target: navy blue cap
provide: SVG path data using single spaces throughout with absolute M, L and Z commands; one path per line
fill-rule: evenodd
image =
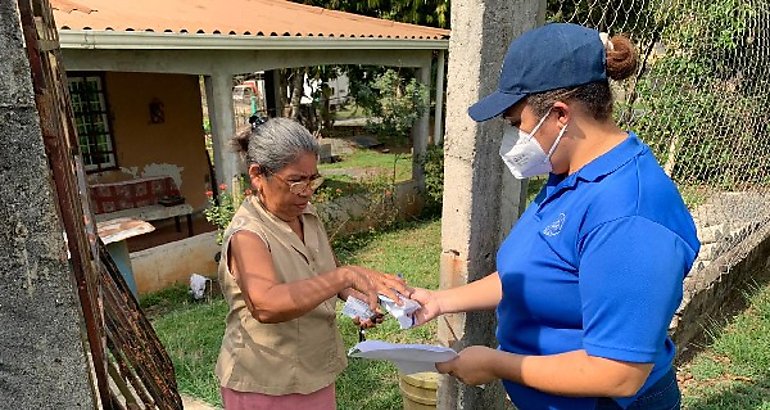
M 557 89 L 573 87 L 599 81 L 606 81 L 606 53 L 598 31 L 578 25 L 565 23 L 551 23 L 526 32 L 511 42 L 502 66 L 498 90 L 472 105 L 468 111 L 471 118 L 478 122 L 485 121 L 499 115 L 528 95 Z

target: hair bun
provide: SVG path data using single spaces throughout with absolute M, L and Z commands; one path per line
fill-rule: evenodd
M 605 44 L 606 54 L 606 68 L 608 77 L 617 81 L 623 80 L 629 77 L 636 73 L 638 62 L 638 56 L 637 51 L 634 45 L 628 37 L 624 35 L 615 35 Z

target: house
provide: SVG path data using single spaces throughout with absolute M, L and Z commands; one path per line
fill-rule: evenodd
M 235 130 L 232 80 L 235 74 L 265 72 L 265 94 L 275 93 L 277 69 L 328 64 L 363 64 L 418 68 L 419 81 L 430 84 L 433 53 L 439 53 L 438 84 L 443 84 L 443 54 L 448 47 L 449 31 L 371 18 L 278 0 L 133 0 L 51 0 L 72 97 L 73 109 L 89 183 L 103 187 L 119 187 L 143 181 L 155 187 L 162 183 L 169 195 L 177 192 L 186 200 L 175 216 L 200 212 L 207 204 L 206 192 L 223 183 L 228 184 L 239 171 L 239 160 L 227 145 Z M 186 281 L 191 272 L 214 272 L 210 241 L 203 235 L 130 254 L 139 292 L 154 291 L 172 282 Z M 427 148 L 430 116 L 426 114 L 414 129 L 415 158 Z M 213 158 L 208 158 L 204 140 L 202 101 L 209 115 L 213 145 Z M 414 162 L 415 185 L 422 184 L 421 166 Z M 115 202 L 108 195 L 103 212 L 115 211 Z M 443 85 L 438 87 L 437 102 L 443 98 Z M 441 121 L 439 102 L 436 120 Z
M 342 73 L 335 77 L 328 80 L 327 84 L 329 88 L 329 104 L 333 107 L 341 106 L 347 103 L 350 98 L 349 89 L 349 80 L 346 74 Z M 312 104 L 314 97 L 318 92 L 323 83 L 321 81 L 307 76 L 305 75 L 305 82 L 306 86 L 301 99 L 301 104 Z

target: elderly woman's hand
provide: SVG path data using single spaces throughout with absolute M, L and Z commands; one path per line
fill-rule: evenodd
M 407 297 L 411 295 L 412 290 L 406 286 L 406 282 L 401 278 L 394 275 L 386 274 L 362 267 L 358 266 L 346 266 L 342 268 L 346 271 L 350 283 L 350 287 L 360 292 L 365 296 L 365 300 L 370 306 L 371 310 L 376 310 L 378 303 L 378 293 L 390 298 L 398 304 L 403 304 L 395 293 L 397 292 Z
M 379 324 L 383 322 L 384 318 L 384 314 L 380 310 L 379 305 L 374 316 L 370 318 L 361 318 L 357 317 L 353 318 L 354 324 L 364 329 L 372 328 Z M 341 291 L 339 295 L 343 300 L 347 301 L 348 297 L 352 296 L 360 300 L 367 300 L 366 296 L 360 292 L 352 288 L 348 288 Z

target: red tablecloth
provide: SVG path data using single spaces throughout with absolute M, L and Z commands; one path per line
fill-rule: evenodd
M 180 193 L 172 177 L 150 177 L 113 183 L 96 184 L 89 186 L 89 192 L 93 205 L 95 214 L 105 213 L 157 204 L 159 199 L 165 196 L 178 196 Z

